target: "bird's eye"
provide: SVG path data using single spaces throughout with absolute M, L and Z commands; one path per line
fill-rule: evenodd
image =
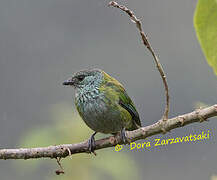
M 81 75 L 76 78 L 80 81 L 81 81 L 86 77 L 83 75 Z

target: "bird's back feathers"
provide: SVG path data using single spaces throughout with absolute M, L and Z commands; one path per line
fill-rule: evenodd
M 129 113 L 133 121 L 130 126 L 131 127 L 125 128 L 129 130 L 134 130 L 139 128 L 140 126 L 141 128 L 141 124 L 138 112 L 137 111 L 134 104 L 131 99 L 128 95 L 121 83 L 119 82 L 114 78 L 110 76 L 106 73 L 104 71 L 102 72 L 104 75 L 104 80 L 101 85 L 101 89 L 103 89 L 103 91 L 109 91 L 108 96 L 110 96 L 111 100 L 116 102 Z

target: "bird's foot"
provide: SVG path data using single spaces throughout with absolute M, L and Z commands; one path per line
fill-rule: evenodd
M 93 133 L 88 141 L 88 149 L 89 153 L 94 153 L 92 154 L 96 155 L 95 150 L 94 152 L 95 148 L 95 140 L 94 136 L 95 136 L 97 132 L 96 132 L 94 133 Z
M 126 133 L 125 128 L 123 128 L 120 133 L 121 139 L 122 140 L 124 144 L 126 144 L 130 142 L 126 136 Z

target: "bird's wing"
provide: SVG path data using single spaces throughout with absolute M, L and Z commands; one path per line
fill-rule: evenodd
M 120 91 L 120 96 L 119 103 L 122 107 L 128 111 L 132 117 L 132 118 L 136 124 L 135 124 L 137 128 L 141 127 L 141 123 L 139 115 L 136 109 L 134 104 L 124 89 L 121 93 Z
M 113 89 L 111 90 L 116 92 L 112 94 L 117 94 L 118 98 L 119 96 L 118 102 L 120 106 L 127 110 L 130 114 L 134 122 L 134 129 L 141 127 L 141 123 L 139 115 L 134 104 L 131 99 L 128 95 L 124 88 L 117 80 L 105 73 L 104 76 L 105 77 L 104 86 L 106 86 L 105 90 L 106 89 Z

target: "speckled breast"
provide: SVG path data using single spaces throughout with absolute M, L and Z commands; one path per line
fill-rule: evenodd
M 92 91 L 94 92 L 88 92 L 80 94 L 77 94 L 76 99 L 76 106 L 79 113 L 82 118 L 87 125 L 93 130 L 97 132 L 108 133 L 114 133 L 118 132 L 124 127 L 123 123 L 121 119 L 121 116 L 118 110 L 118 105 L 112 102 L 104 96 L 104 94 L 97 91 Z

